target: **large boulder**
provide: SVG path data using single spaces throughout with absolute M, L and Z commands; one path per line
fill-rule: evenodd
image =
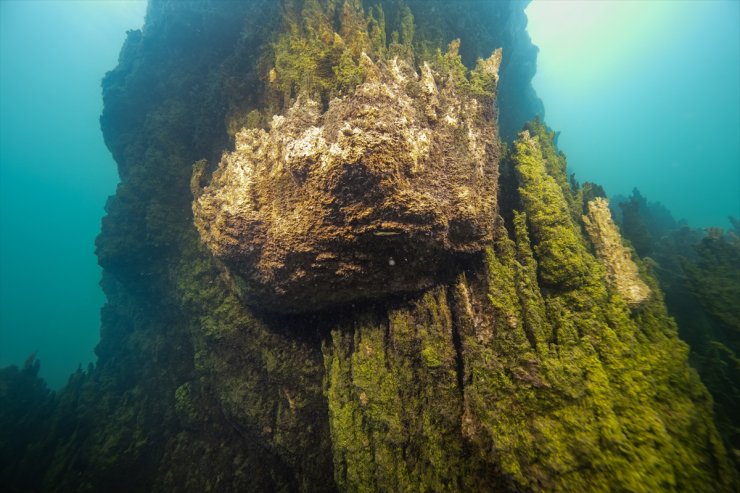
M 428 288 L 456 266 L 456 259 L 481 251 L 492 239 L 492 224 L 496 209 L 496 186 L 500 151 L 496 133 L 493 94 L 501 55 L 499 50 L 467 78 L 452 70 L 441 73 L 425 63 L 418 74 L 408 63 L 396 59 L 375 64 L 364 55 L 361 62 L 366 78 L 350 95 L 331 101 L 324 112 L 318 102 L 302 95 L 283 116 L 274 116 L 268 132 L 260 128 L 243 129 L 236 134 L 234 151 L 225 153 L 209 184 L 202 188 L 204 165 L 194 167 L 194 221 L 204 243 L 241 281 L 246 301 L 269 310 L 291 312 L 318 310 L 336 304 Z

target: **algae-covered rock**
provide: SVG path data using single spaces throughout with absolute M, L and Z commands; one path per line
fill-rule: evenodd
M 432 289 L 402 307 L 389 307 L 382 317 L 354 317 L 352 326 L 339 326 L 324 347 L 326 380 L 334 458 L 334 477 L 342 491 L 561 491 L 568 492 L 649 491 L 733 491 L 734 474 L 712 420 L 710 398 L 695 373 L 687 366 L 687 351 L 657 294 L 648 299 L 640 310 L 631 310 L 622 296 L 612 296 L 617 287 L 607 282 L 607 271 L 587 249 L 580 225 L 572 222 L 565 192 L 548 171 L 542 148 L 552 144 L 543 128 L 534 135 L 523 133 L 513 147 L 521 178 L 522 210 L 513 210 L 511 225 L 497 219 L 495 236 L 482 264 L 459 276 L 456 282 Z M 585 275 L 579 284 L 560 284 L 543 290 L 542 267 L 556 261 L 576 265 Z M 536 241 L 561 239 L 570 242 L 571 254 L 563 257 L 561 247 L 536 248 Z M 543 215 L 557 216 L 549 223 Z
M 563 186 L 548 169 L 548 160 L 546 154 L 548 136 L 544 133 L 530 134 L 530 130 L 524 130 L 513 143 L 511 157 L 516 172 L 518 189 L 521 203 L 528 215 L 528 221 L 534 243 L 533 247 L 538 257 L 538 276 L 543 286 L 560 289 L 573 289 L 585 284 L 594 274 L 585 259 L 586 248 L 585 243 L 574 223 Z M 534 131 L 538 128 L 529 126 Z
M 0 483 L 9 491 L 141 492 L 386 491 L 733 491 L 737 482 L 711 418 L 711 399 L 686 360 L 687 351 L 663 305 L 660 290 L 647 272 L 640 275 L 654 295 L 633 311 L 608 278 L 608 269 L 590 251 L 581 218 L 583 198 L 592 195 L 569 181 L 565 160 L 543 123 L 531 122 L 506 156 L 507 174 L 498 187 L 497 101 L 501 90 L 502 133 L 513 134 L 532 113 L 530 78 L 536 56 L 524 29 L 524 3 L 357 0 L 258 0 L 247 2 L 152 0 L 144 30 L 130 33 L 118 67 L 105 78 L 103 131 L 121 170 L 122 183 L 108 205 L 98 248 L 108 302 L 103 311 L 98 365 L 75 375 L 55 399 L 34 383 L 36 370 L 0 372 L 0 388 L 32 390 L 7 393 L 19 406 L 0 405 L 0 422 L 28 431 L 23 443 L 0 439 Z M 296 313 L 401 291 L 419 291 L 297 316 L 256 311 L 255 306 Z M 39 404 L 39 413 L 21 408 Z
M 193 210 L 197 229 L 210 250 L 246 282 L 246 301 L 279 311 L 294 312 L 313 310 L 344 302 L 431 287 L 456 256 L 480 252 L 492 238 L 492 219 L 496 210 L 496 186 L 499 152 L 492 103 L 501 55 L 499 50 L 472 73 L 470 82 L 442 64 L 438 71 L 424 63 L 420 76 L 408 63 L 397 58 L 375 64 L 364 54 L 361 61 L 367 76 L 351 95 L 331 101 L 325 112 L 318 103 L 302 95 L 284 116 L 274 116 L 269 130 L 244 128 L 236 136 L 235 151 L 225 153 L 209 185 L 199 189 L 201 167 L 196 167 Z M 446 60 L 456 63 L 457 44 L 453 44 Z
M 639 276 L 637 265 L 633 262 L 631 252 L 622 244 L 622 239 L 616 226 L 613 221 L 607 199 L 597 198 L 588 202 L 588 215 L 582 216 L 585 228 L 594 247 L 598 258 L 606 266 L 608 280 L 630 306 L 637 306 L 647 300 L 651 293 L 650 289 Z

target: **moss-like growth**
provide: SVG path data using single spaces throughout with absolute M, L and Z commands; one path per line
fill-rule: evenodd
M 736 469 L 740 463 L 740 369 L 737 356 L 740 352 L 738 305 L 734 300 L 740 295 L 740 243 L 737 239 L 740 232 L 738 221 L 730 217 L 735 230 L 725 231 L 715 228 L 702 231 L 677 222 L 662 204 L 648 201 L 636 188 L 629 198 L 623 199 L 615 211 L 620 220 L 625 235 L 639 251 L 650 256 L 645 262 L 660 280 L 669 313 L 677 320 L 680 337 L 691 345 L 690 359 L 713 397 L 715 418 L 722 437 L 733 452 Z
M 524 168 L 521 186 L 526 213 L 513 211 L 513 241 L 501 221 L 497 219 L 494 245 L 486 252 L 484 278 L 462 276 L 440 296 L 425 295 L 402 310 L 388 311 L 389 326 L 373 319 L 334 334 L 334 342 L 324 350 L 333 438 L 353 429 L 352 440 L 334 441 L 335 465 L 341 487 L 351 491 L 387 487 L 388 477 L 394 477 L 394 488 L 442 491 L 476 490 L 611 491 L 731 491 L 734 475 L 712 422 L 709 396 L 687 364 L 687 347 L 677 339 L 675 326 L 666 313 L 656 283 L 641 271 L 654 295 L 638 312 L 632 312 L 617 290 L 609 287 L 606 271 L 585 247 L 580 225 L 573 222 L 563 192 L 546 171 L 542 158 L 528 162 L 515 155 L 515 161 Z M 539 217 L 544 209 L 563 218 L 560 224 L 579 245 L 568 260 L 587 267 L 583 282 L 560 290 L 547 289 L 536 276 L 541 264 L 551 262 L 554 250 L 538 248 L 529 232 L 530 216 Z M 398 447 L 416 452 L 419 442 L 435 450 L 425 439 L 428 427 L 417 428 L 407 414 L 409 409 L 438 409 L 443 404 L 424 400 L 429 381 L 452 382 L 455 368 L 459 393 L 450 392 L 443 402 L 461 416 L 459 421 L 434 421 L 434 435 L 446 435 L 447 453 L 444 471 L 460 471 L 458 476 L 447 473 L 439 483 L 438 462 L 428 459 L 421 478 L 407 458 L 398 459 Z M 365 467 L 368 459 L 349 445 L 357 443 L 383 449 L 383 455 L 372 454 L 374 469 Z M 451 329 L 438 330 L 439 325 L 425 316 L 425 312 L 450 313 Z M 548 201 L 526 200 L 536 182 L 554 196 Z M 383 404 L 384 420 L 362 408 L 375 398 Z M 539 143 L 525 134 L 515 146 L 529 145 L 529 156 L 537 156 Z M 463 465 L 455 461 L 460 437 L 469 453 Z M 400 425 L 387 413 L 399 413 L 401 429 L 396 437 L 382 434 Z M 367 380 L 365 362 L 381 373 Z M 353 468 L 364 470 L 362 477 L 345 474 Z M 420 389 L 407 375 L 424 385 Z M 354 345 L 347 337 L 354 332 Z
M 737 301 L 740 297 L 740 240 L 737 235 L 740 231 L 736 228 L 735 232 L 710 229 L 705 237 L 694 247 L 696 257 L 693 261 L 682 257 L 680 261 L 686 276 L 685 285 L 709 320 L 708 328 L 689 323 L 686 329 L 690 335 L 693 330 L 696 343 L 694 348 L 696 364 L 715 399 L 718 421 L 725 434 L 725 438 L 734 450 L 736 465 L 740 463 L 740 309 Z M 683 316 L 679 321 L 685 321 Z
M 548 173 L 546 160 L 542 150 L 541 137 L 524 131 L 513 144 L 512 156 L 519 183 L 519 192 L 523 207 L 527 214 L 535 251 L 539 260 L 539 278 L 545 285 L 563 289 L 570 289 L 586 284 L 592 273 L 589 264 L 586 260 L 586 249 L 582 238 L 573 220 L 563 189 L 555 178 Z
M 286 25 L 270 51 L 266 55 L 265 67 L 269 67 L 266 77 L 269 89 L 280 95 L 281 103 L 274 111 L 286 110 L 300 93 L 326 103 L 333 97 L 349 93 L 364 80 L 365 71 L 359 62 L 363 54 L 373 57 L 382 57 L 386 47 L 384 19 L 382 10 L 377 11 L 377 19 L 372 11 L 366 16 L 359 1 L 346 1 L 332 0 L 325 2 L 307 0 L 301 5 L 297 2 L 288 2 L 283 19 Z
M 524 129 L 528 131 L 532 137 L 537 137 L 544 162 L 547 174 L 551 176 L 559 186 L 562 191 L 563 196 L 567 204 L 573 220 L 577 223 L 580 219 L 583 212 L 581 201 L 578 200 L 579 188 L 574 176 L 568 174 L 565 154 L 556 147 L 557 133 L 548 128 L 541 119 L 537 117 L 525 124 Z M 584 185 L 584 190 L 588 190 L 591 188 Z
M 327 369 L 327 397 L 329 401 L 337 483 L 342 491 L 458 491 L 468 485 L 475 490 L 474 485 L 483 480 L 472 473 L 474 466 L 465 462 L 460 419 L 463 411 L 458 377 L 459 357 L 456 349 L 452 310 L 447 300 L 448 295 L 445 289 L 434 289 L 409 306 L 389 311 L 386 323 L 369 317 L 360 319 L 353 327 L 335 330 L 332 334 L 332 342 L 325 347 L 325 365 Z
M 410 107 L 426 127 L 454 129 L 434 145 L 445 160 L 459 155 L 463 142 L 484 154 L 498 152 L 494 131 L 481 136 L 453 127 L 475 112 L 455 108 L 452 87 L 469 96 L 469 105 L 491 120 L 491 59 L 471 76 L 466 68 L 501 44 L 525 35 L 522 22 L 507 29 L 509 16 L 523 16 L 522 3 L 486 2 L 473 11 L 462 3 L 383 0 L 365 13 L 357 0 L 290 0 L 269 2 L 152 2 L 144 31 L 130 35 L 118 69 L 106 77 L 103 129 L 121 169 L 122 183 L 110 204 L 98 248 L 109 303 L 104 310 L 98 366 L 76 375 L 53 402 L 32 371 L 2 373 L 0 378 L 29 385 L 30 403 L 53 408 L 42 439 L 33 438 L 22 460 L 44 467 L 0 467 L 44 476 L 4 483 L 60 491 L 731 491 L 734 479 L 711 421 L 709 396 L 686 364 L 686 347 L 678 341 L 656 285 L 643 269 L 640 274 L 656 296 L 635 312 L 607 282 L 605 269 L 589 252 L 562 178 L 566 165 L 553 157 L 552 135 L 533 130 L 513 146 L 512 194 L 498 220 L 494 207 L 484 214 L 492 234 L 470 251 L 450 257 L 439 277 L 411 292 L 296 317 L 275 315 L 244 304 L 238 280 L 208 252 L 192 226 L 190 186 L 199 193 L 212 169 L 207 165 L 229 148 L 234 127 L 247 126 L 253 135 L 302 92 L 317 95 L 315 109 L 322 112 L 360 80 L 381 75 L 392 78 L 414 103 Z M 435 182 L 450 201 L 474 214 L 483 210 L 467 193 L 453 193 L 445 176 Z M 468 232 L 459 221 L 439 222 L 453 241 Z M 396 246 L 407 244 L 384 227 L 371 237 Z M 280 222 L 296 209 L 282 202 L 273 215 Z M 419 170 L 411 167 L 390 177 L 401 184 Z M 337 166 L 378 158 L 378 153 L 362 154 L 355 161 L 337 160 Z M 436 49 L 459 37 L 447 54 L 435 56 Z M 506 66 L 534 66 L 526 56 Z M 0 415 L 11 409 L 13 416 L 35 417 L 1 405 Z M 377 123 L 370 106 L 362 122 Z M 362 50 L 376 60 L 359 65 Z M 493 199 L 497 185 L 482 178 Z M 420 147 L 408 159 L 419 165 Z M 340 208 L 334 218 L 340 225 L 346 216 Z M 285 173 L 286 184 L 302 177 Z M 3 461 L 16 461 L 5 447 Z M 301 261 L 301 242 L 292 253 Z M 392 283 L 392 268 L 381 279 Z M 428 235 L 414 235 L 423 246 Z
M 618 230 L 612 219 L 607 199 L 597 198 L 588 203 L 588 215 L 583 216 L 584 226 L 595 249 L 597 257 L 607 270 L 607 278 L 611 285 L 630 306 L 637 306 L 644 302 L 651 295 L 648 286 L 639 278 L 638 269 L 632 259 L 632 252 L 624 247 Z

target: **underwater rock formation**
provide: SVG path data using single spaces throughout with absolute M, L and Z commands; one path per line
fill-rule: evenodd
M 396 58 L 376 66 L 364 53 L 361 57 L 366 78 L 351 95 L 331 101 L 325 113 L 313 100 L 300 97 L 284 116 L 273 116 L 269 133 L 261 129 L 244 129 L 236 135 L 235 151 L 225 154 L 210 184 L 201 191 L 198 186 L 204 166 L 196 168 L 193 211 L 198 232 L 214 254 L 241 275 L 248 285 L 243 299 L 265 308 L 287 312 L 312 311 L 345 302 L 431 287 L 440 277 L 439 272 L 454 262 L 453 255 L 480 252 L 492 239 L 492 220 L 496 212 L 496 189 L 499 153 L 495 129 L 494 94 L 501 57 L 500 49 L 470 75 L 479 83 L 477 91 L 459 86 L 452 74 L 435 74 L 426 62 L 418 75 L 409 64 Z
M 510 143 L 506 155 L 496 139 L 492 86 L 496 57 L 476 70 L 476 61 L 502 48 L 497 99 L 501 118 L 520 129 L 533 112 L 529 79 L 506 79 L 517 66 L 534 67 L 534 51 L 524 31 L 523 2 L 447 2 L 380 0 L 257 0 L 246 2 L 152 0 L 143 31 L 130 32 L 117 66 L 104 80 L 103 133 L 120 169 L 121 183 L 108 205 L 97 247 L 106 295 L 96 367 L 76 373 L 56 398 L 49 401 L 42 385 L 34 384 L 26 402 L 44 402 L 44 416 L 28 415 L 39 428 L 22 448 L 7 444 L 13 474 L 0 479 L 9 491 L 221 491 L 732 491 L 736 479 L 711 416 L 711 398 L 687 362 L 687 350 L 665 310 L 658 286 L 641 265 L 639 275 L 654 294 L 634 310 L 608 281 L 607 269 L 591 251 L 581 218 L 590 193 L 568 182 L 564 155 L 554 146 L 553 133 L 535 120 Z M 372 281 L 348 278 L 337 294 L 297 292 L 299 284 L 270 264 L 306 247 L 339 251 L 301 224 L 305 219 L 325 234 L 331 223 L 356 242 L 342 246 L 358 252 L 367 234 L 369 252 L 381 252 L 388 241 L 419 252 L 428 240 L 433 253 L 422 255 L 416 275 L 409 268 L 402 283 L 379 288 L 381 269 Z M 330 291 L 336 275 L 328 258 L 314 271 L 317 255 L 294 263 Z M 255 309 L 248 296 L 267 302 L 275 296 L 270 272 L 288 288 L 275 306 L 296 316 Z M 352 283 L 372 282 L 372 303 L 353 303 Z M 371 196 L 350 178 L 359 168 L 377 191 Z M 267 231 L 297 233 L 285 246 L 270 242 Z M 265 264 L 240 249 L 258 245 L 270 253 Z M 260 204 L 234 185 L 248 176 Z M 264 221 L 264 237 L 247 237 L 252 219 Z M 327 204 L 313 216 L 306 212 L 314 193 Z M 0 373 L 1 379 L 35 379 L 33 371 Z M 366 208 L 369 220 L 350 229 L 343 218 L 358 217 Z M 416 284 L 418 291 L 375 298 Z M 414 208 L 429 210 L 427 219 L 407 215 Z M 261 157 L 273 152 L 291 156 L 287 161 Z M 433 272 L 444 263 L 454 266 L 443 276 Z M 305 313 L 309 304 L 328 307 L 319 313 Z M 371 157 L 352 156 L 359 149 L 373 149 Z M 396 139 L 393 155 L 382 137 Z M 426 131 L 430 148 L 418 145 Z M 386 89 L 399 99 L 378 97 Z M 334 172 L 319 173 L 322 161 Z M 333 222 L 331 202 L 341 214 Z
M 665 301 L 670 315 L 676 318 L 680 337 L 690 345 L 689 361 L 698 372 L 713 397 L 715 422 L 737 468 L 740 464 L 740 351 L 740 306 L 735 300 L 740 299 L 740 221 L 730 216 L 731 229 L 710 228 L 703 230 L 675 220 L 671 214 L 661 203 L 648 201 L 636 188 L 630 197 L 615 197 L 611 204 L 618 204 L 615 212 L 625 236 L 646 259 L 655 273 L 665 294 Z
M 583 217 L 584 226 L 595 249 L 597 256 L 606 267 L 608 280 L 630 306 L 637 306 L 646 301 L 650 295 L 650 288 L 639 278 L 638 269 L 633 261 L 631 252 L 623 246 L 621 237 L 611 215 L 608 200 L 601 198 L 597 198 L 587 203 L 588 214 Z

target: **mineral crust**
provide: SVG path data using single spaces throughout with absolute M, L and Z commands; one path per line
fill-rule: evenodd
M 594 247 L 597 256 L 607 270 L 607 279 L 613 287 L 624 299 L 629 306 L 634 307 L 641 305 L 651 296 L 651 290 L 640 277 L 637 266 L 632 259 L 632 254 L 622 243 L 622 239 L 618 230 L 612 219 L 607 199 L 597 198 L 588 202 L 588 215 L 582 216 L 585 228 Z
M 204 164 L 196 166 L 193 179 L 195 225 L 207 247 L 241 280 L 245 301 L 278 312 L 306 312 L 347 302 L 424 289 L 432 285 L 461 258 L 481 251 L 492 239 L 492 223 L 496 210 L 496 189 L 499 153 L 492 93 L 476 90 L 476 82 L 495 88 L 501 55 L 500 49 L 490 59 L 481 62 L 470 78 L 437 71 L 424 64 L 418 74 L 409 63 L 396 59 L 375 63 L 363 55 L 361 62 L 366 72 L 365 80 L 350 95 L 332 100 L 325 109 L 303 94 L 284 115 L 274 116 L 269 129 L 243 129 L 235 136 L 235 150 L 225 153 L 209 184 L 202 188 Z

